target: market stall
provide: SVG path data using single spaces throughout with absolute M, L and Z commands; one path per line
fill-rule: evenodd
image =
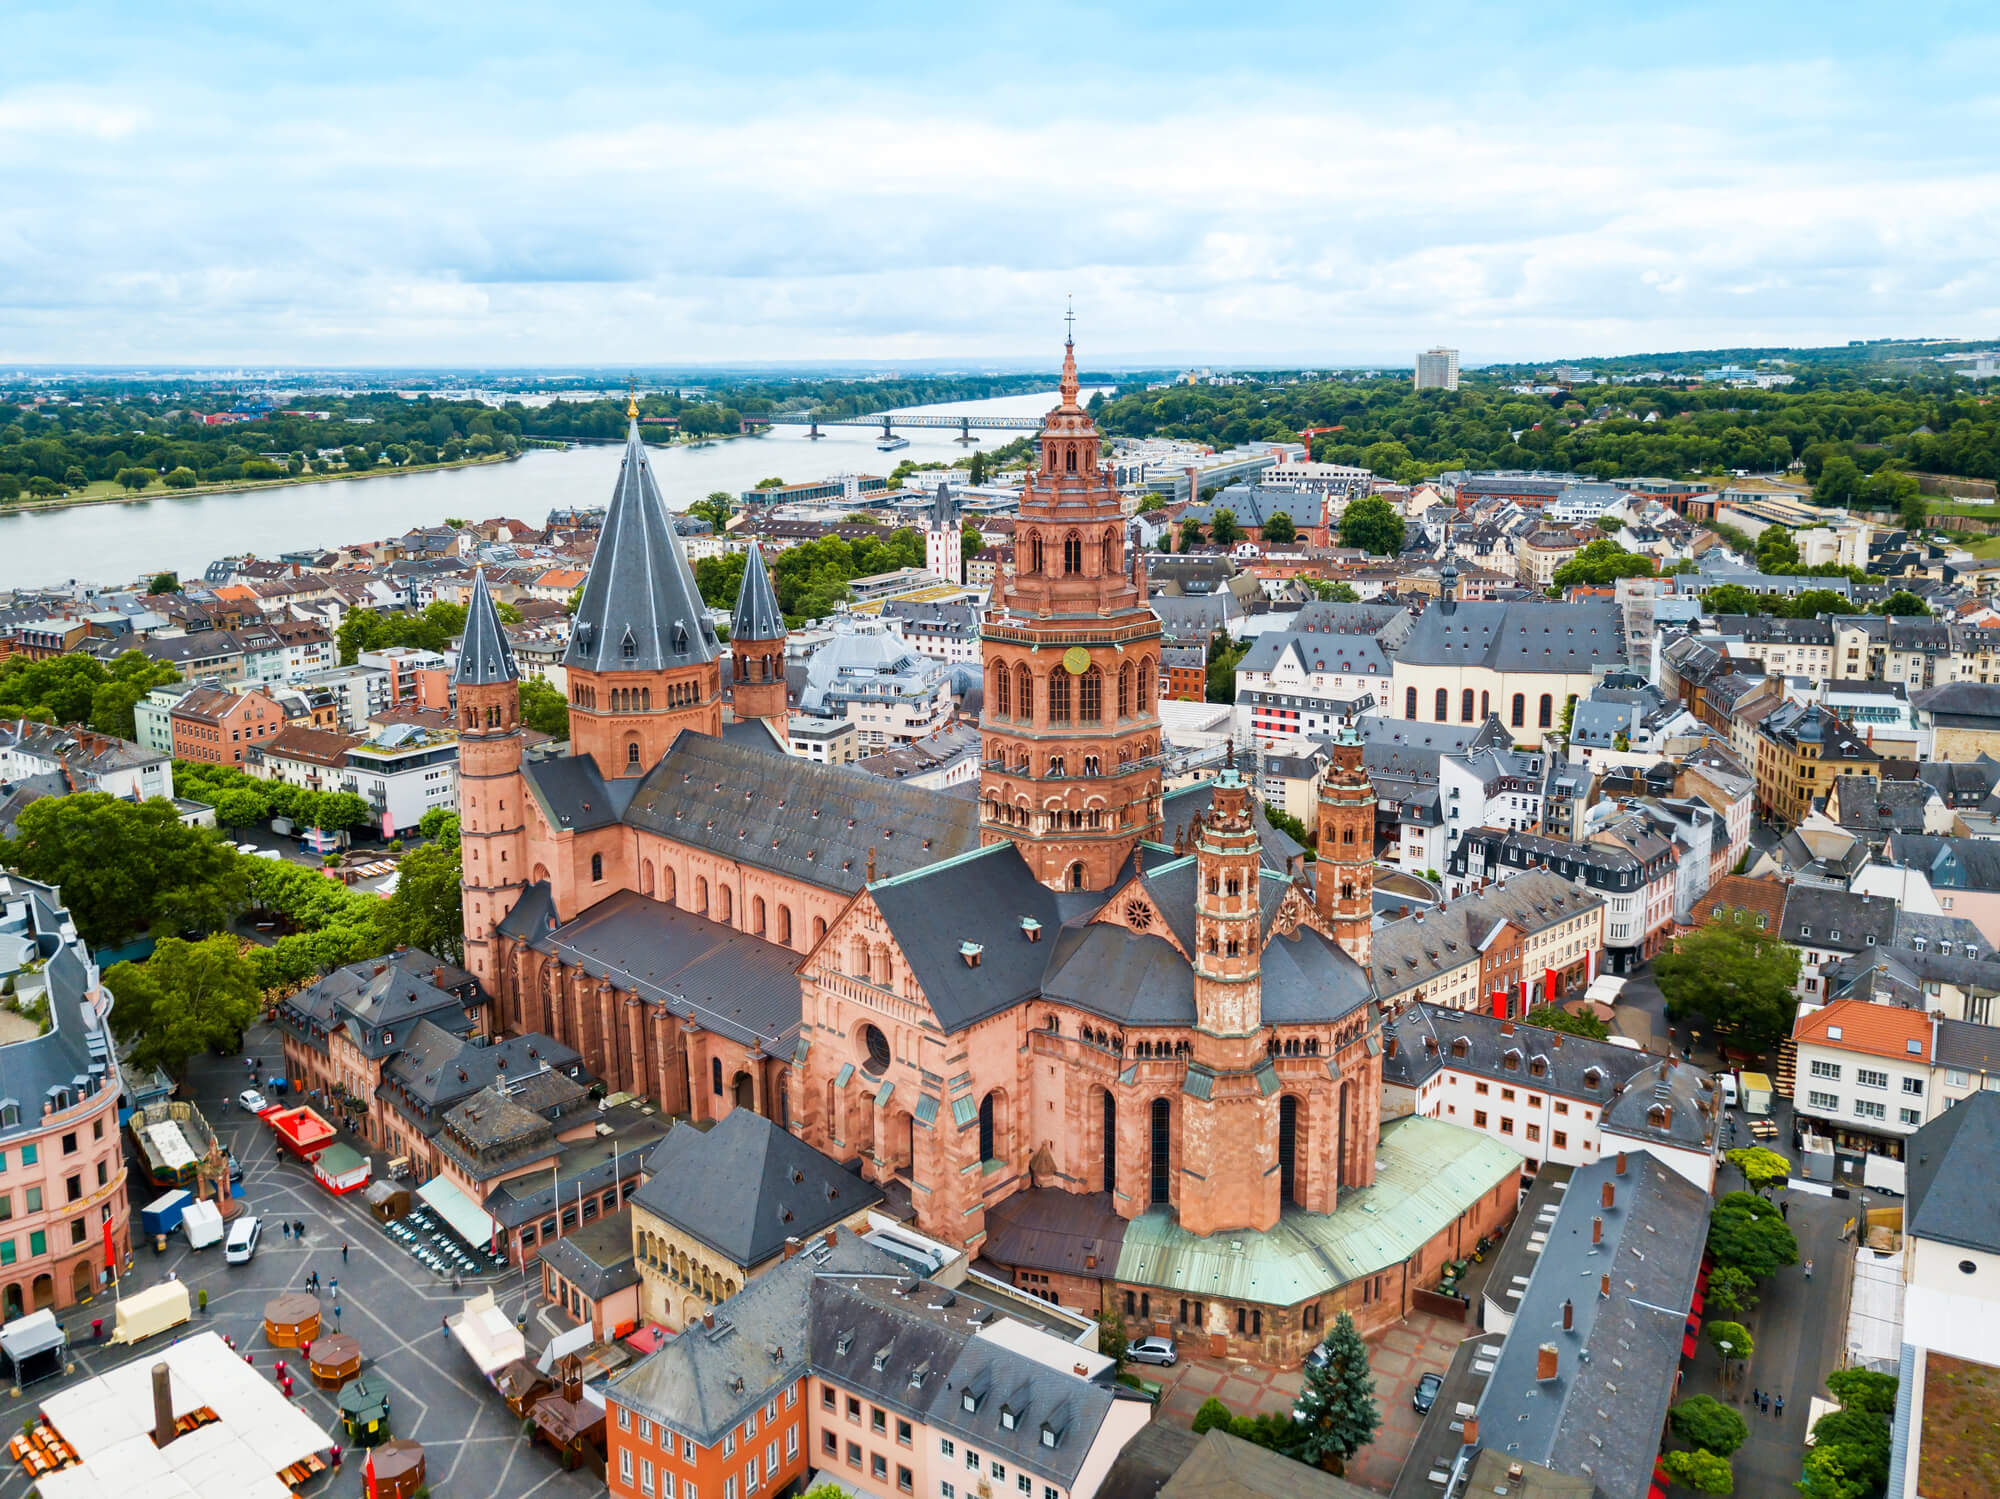
M 336 1332 L 325 1334 L 313 1340 L 307 1352 L 308 1369 L 315 1384 L 324 1389 L 338 1389 L 361 1371 L 362 1355 L 358 1341 L 351 1335 Z
M 321 1322 L 321 1306 L 318 1298 L 309 1292 L 289 1291 L 280 1294 L 267 1301 L 264 1311 L 264 1332 L 266 1340 L 275 1348 L 300 1348 L 319 1337 Z

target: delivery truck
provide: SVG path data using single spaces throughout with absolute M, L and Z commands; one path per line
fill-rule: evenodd
M 143 1207 L 141 1211 L 142 1229 L 146 1236 L 157 1240 L 180 1226 L 186 1209 L 195 1200 L 190 1192 L 184 1189 L 176 1189 L 165 1193 Z
M 1764 1073 L 1746 1071 L 1739 1074 L 1738 1081 L 1740 1086 L 1743 1106 L 1747 1114 L 1754 1117 L 1767 1116 L 1771 1113 L 1774 1089 L 1770 1077 Z

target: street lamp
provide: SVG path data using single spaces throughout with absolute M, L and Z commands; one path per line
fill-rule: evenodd
M 1725 1382 L 1729 1382 L 1730 1366 L 1733 1360 L 1733 1342 L 1726 1340 L 1720 1340 L 1717 1345 L 1724 1358 L 1724 1367 L 1723 1374 Z

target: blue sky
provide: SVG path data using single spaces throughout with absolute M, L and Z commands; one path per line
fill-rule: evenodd
M 647 364 L 726 361 L 1048 358 L 1065 293 L 1077 296 L 1079 351 L 1100 361 L 1399 362 L 1432 341 L 1460 346 L 1467 361 L 2000 330 L 2000 7 L 1963 5 L 1346 6 L 733 5 L 684 12 L 649 6 L 53 5 L 7 0 L 0 26 L 0 363 Z

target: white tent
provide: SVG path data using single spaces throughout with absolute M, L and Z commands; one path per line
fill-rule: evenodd
M 289 1499 L 290 1491 L 277 1474 L 331 1444 L 327 1435 L 210 1331 L 142 1355 L 102 1375 L 65 1388 L 42 1402 L 47 1421 L 80 1456 L 78 1465 L 36 1479 L 42 1499 L 126 1499 L 141 1493 L 148 1499 L 200 1499 L 225 1493 L 232 1499 Z M 151 1368 L 162 1361 L 169 1366 L 175 1416 L 207 1407 L 218 1419 L 176 1438 L 163 1449 L 154 1445 Z
M 417 1196 L 440 1215 L 469 1246 L 475 1249 L 486 1249 L 496 1237 L 499 1228 L 494 1219 L 442 1175 L 433 1177 L 418 1187 Z
M 521 1333 L 497 1306 L 492 1292 L 488 1291 L 466 1301 L 459 1313 L 446 1320 L 453 1335 L 484 1374 L 490 1378 L 509 1364 L 525 1357 L 525 1342 Z

